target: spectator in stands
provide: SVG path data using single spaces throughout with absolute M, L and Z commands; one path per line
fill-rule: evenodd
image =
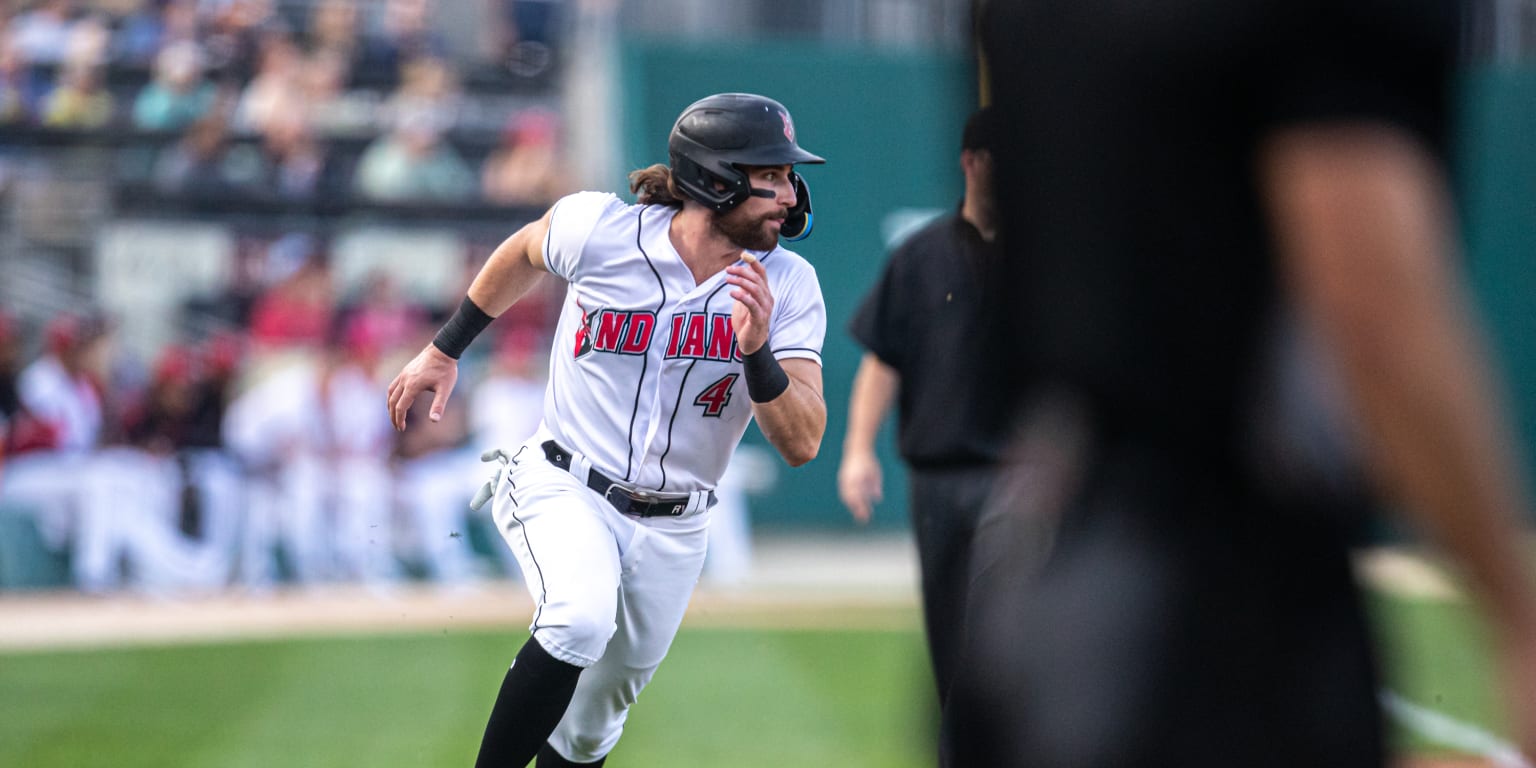
M 391 88 L 400 83 L 406 74 L 405 64 L 421 57 L 441 58 L 447 54 L 447 45 L 431 25 L 433 0 L 385 0 L 381 28 L 378 34 L 364 36 L 362 56 L 357 67 L 355 84 Z
M 78 64 L 103 67 L 109 63 L 112 41 L 112 32 L 109 20 L 104 13 L 93 12 L 82 16 L 70 25 L 66 39 L 63 58 L 59 61 L 59 65 Z
M 556 200 L 571 191 L 560 150 L 558 117 L 552 112 L 538 107 L 518 112 L 510 121 L 502 136 L 501 144 L 487 157 L 481 172 L 482 195 L 487 202 L 506 205 L 519 205 L 546 208 Z
M 31 124 L 35 119 L 37 105 L 46 86 L 46 79 L 37 77 L 28 66 L 18 46 L 8 37 L 0 36 L 0 125 L 11 126 Z
M 303 39 L 308 53 L 312 56 L 322 55 L 336 60 L 345 76 L 340 83 L 341 88 L 350 84 L 351 72 L 363 54 L 357 0 L 319 0 L 312 7 Z
M 220 0 L 219 3 L 204 4 L 205 24 L 200 36 L 205 54 L 204 63 L 206 70 L 214 79 L 236 83 L 248 82 L 253 75 L 266 37 L 274 34 L 284 36 L 288 34 L 285 26 L 275 13 L 273 0 Z
M 193 0 L 126 0 L 120 5 L 126 5 L 118 19 L 112 39 L 112 60 L 119 64 L 135 68 L 149 66 L 169 35 L 168 15 L 183 8 L 191 7 Z
M 111 125 L 115 115 L 115 99 L 104 83 L 103 70 L 99 65 L 72 61 L 65 64 L 60 72 L 58 84 L 44 100 L 41 111 L 42 123 L 48 127 L 87 130 L 101 129 Z
M 155 162 L 153 177 L 157 189 L 164 194 L 181 196 L 193 199 L 217 199 L 226 197 L 236 188 L 228 167 L 229 134 L 226 120 L 222 114 L 216 112 L 197 119 L 176 143 L 164 149 Z
M 448 60 L 437 56 L 423 55 L 406 60 L 400 67 L 400 83 L 390 94 L 384 106 L 384 118 L 396 121 L 415 115 L 428 115 L 444 130 L 453 127 L 462 105 L 463 97 L 457 72 Z
M 31 8 L 18 14 L 10 23 L 6 31 L 10 40 L 18 49 L 24 60 L 31 66 L 52 68 L 64 60 L 76 11 L 74 0 L 42 0 Z
M 152 80 L 138 93 L 133 106 L 132 122 L 135 127 L 146 130 L 174 131 L 186 128 L 212 112 L 218 102 L 218 88 L 205 77 L 202 52 L 197 43 L 190 41 L 176 41 L 164 48 L 156 57 Z
M 394 202 L 460 202 L 476 195 L 476 178 L 474 172 L 451 145 L 445 141 L 440 127 L 431 113 L 414 112 L 397 119 L 394 129 L 371 143 L 360 158 L 354 176 L 354 188 L 357 194 L 368 200 Z
M 232 171 L 243 191 L 255 197 L 291 200 L 311 200 L 345 190 L 337 179 L 338 173 L 332 166 L 329 153 L 311 134 L 302 111 L 290 100 L 288 108 L 277 111 L 267 120 L 258 143 L 238 147 L 231 151 Z
M 40 111 L 43 124 L 51 127 L 75 129 L 100 129 L 111 123 L 115 115 L 115 96 L 106 88 L 103 69 L 108 63 L 110 33 L 104 16 L 94 13 L 79 19 L 69 30 L 64 58 L 60 62 L 55 86 L 44 99 Z
M 387 355 L 416 350 L 420 328 L 431 319 L 425 309 L 409 299 L 401 289 L 399 281 L 386 271 L 376 270 L 366 277 L 356 297 L 342 308 L 350 334 L 374 341 L 380 346 L 379 353 Z
M 267 289 L 257 298 L 252 310 L 250 334 L 253 343 L 262 351 L 297 347 L 313 351 L 324 348 L 336 310 L 330 274 L 323 245 L 307 234 L 291 234 L 277 240 L 268 251 L 268 261 L 272 268 Z
M 316 135 L 327 137 L 350 135 L 371 135 L 376 125 L 377 100 L 370 92 L 346 90 L 352 64 L 341 53 L 333 49 L 320 49 L 309 54 L 305 59 L 300 71 L 298 87 L 308 125 Z
M 297 102 L 300 58 L 300 50 L 287 33 L 273 33 L 263 37 L 257 70 L 241 91 L 236 106 L 232 125 L 237 131 L 255 133 L 263 132 L 269 122 L 281 113 L 303 109 Z

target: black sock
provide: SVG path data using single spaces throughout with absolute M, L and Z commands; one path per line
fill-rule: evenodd
M 586 763 L 576 763 L 565 759 L 547 743 L 539 750 L 536 768 L 600 768 L 604 763 L 607 757 L 599 758 L 596 762 Z
M 479 768 L 524 768 L 534 757 L 561 719 L 571 700 L 582 668 L 556 659 L 548 654 L 535 638 L 530 638 L 521 649 L 504 679 L 487 725 L 475 766 Z

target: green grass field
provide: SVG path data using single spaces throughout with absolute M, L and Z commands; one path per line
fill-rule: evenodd
M 469 766 L 503 669 L 524 638 L 518 633 L 464 632 L 0 655 L 0 765 L 30 768 L 171 768 Z M 624 738 L 609 763 L 614 766 L 739 767 L 824 766 L 886 768 L 930 766 L 932 703 L 920 637 L 914 629 L 770 631 L 684 627 L 667 662 L 634 709 Z M 1391 686 L 1405 697 L 1464 721 L 1497 730 L 1487 667 L 1466 609 L 1454 603 L 1377 597 L 1372 606 L 1393 639 L 1386 659 Z M 1417 752 L 1436 752 L 1435 746 L 1404 732 L 1398 736 Z
M 0 766 L 51 768 L 198 766 L 208 768 L 470 766 L 502 672 L 525 637 L 502 632 L 223 644 L 210 646 L 0 655 Z M 683 632 L 658 676 L 642 695 L 611 764 L 636 766 L 858 766 L 896 768 L 923 766 L 928 747 L 925 658 L 918 634 L 908 631 L 761 631 L 702 629 Z
M 1470 606 L 1460 601 L 1412 599 L 1378 594 L 1372 596 L 1371 609 L 1378 625 L 1381 639 L 1381 663 L 1388 688 L 1403 698 L 1494 734 L 1505 733 L 1486 649 L 1486 637 Z M 1393 736 L 1403 749 L 1414 753 L 1440 753 L 1447 749 L 1399 727 Z

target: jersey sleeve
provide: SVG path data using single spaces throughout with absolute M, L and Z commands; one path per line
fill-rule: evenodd
M 808 359 L 820 364 L 826 328 L 826 310 L 818 279 L 813 267 L 803 261 L 801 268 L 790 272 L 781 285 L 775 288 L 775 308 L 768 342 L 777 359 L 801 358 Z
M 904 284 L 903 267 L 908 248 L 903 246 L 892 253 L 878 280 L 870 289 L 849 322 L 849 333 L 859 344 L 886 364 L 897 368 L 901 366 L 902 339 L 908 338 L 903 321 L 908 314 L 902 311 L 903 303 L 900 297 L 900 286 Z
M 1302 0 L 1290 9 L 1289 24 L 1281 25 L 1271 56 L 1268 119 L 1274 127 L 1343 122 L 1370 122 L 1396 126 L 1420 138 L 1430 148 L 1443 156 L 1448 138 L 1459 24 L 1455 3 L 1445 0 L 1404 0 L 1389 5 L 1362 0 Z
M 552 208 L 548 230 L 543 248 L 545 264 L 551 272 L 569 281 L 574 280 L 581 263 L 581 256 L 586 243 L 598 223 L 607 212 L 626 206 L 618 197 L 610 193 L 596 192 L 578 192 L 559 199 Z

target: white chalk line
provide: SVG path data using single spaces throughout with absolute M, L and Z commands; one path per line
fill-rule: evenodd
M 1400 725 L 1429 742 L 1461 752 L 1489 759 L 1496 768 L 1536 768 L 1513 744 L 1475 725 L 1461 721 L 1443 713 L 1413 702 L 1392 691 L 1383 689 L 1378 697 L 1386 712 Z

